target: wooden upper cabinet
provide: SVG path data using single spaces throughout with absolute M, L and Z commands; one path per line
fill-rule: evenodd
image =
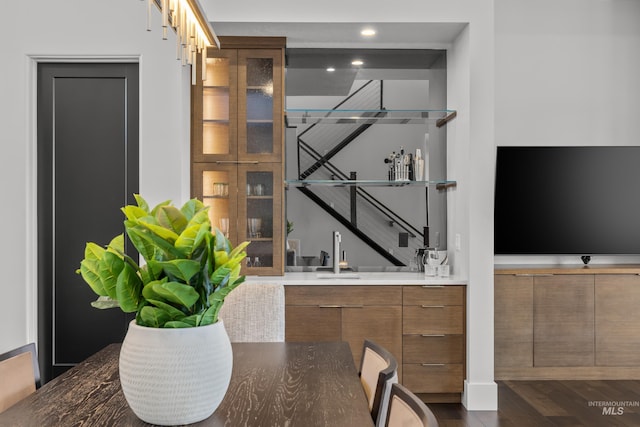
M 281 49 L 238 49 L 238 59 L 238 159 L 250 161 L 271 162 L 282 162 L 283 108 L 283 73 L 283 54 Z
M 222 49 L 208 49 L 206 60 L 206 75 L 202 75 L 202 67 L 196 67 L 196 85 L 192 86 L 191 157 L 191 194 L 208 205 L 212 225 L 225 233 L 233 245 L 250 240 L 242 274 L 257 275 L 281 275 L 284 271 L 284 148 L 283 115 L 284 93 L 283 74 L 285 38 L 221 37 Z
M 238 96 L 237 49 L 229 50 L 208 50 L 206 62 L 206 79 L 202 80 L 198 66 L 198 82 L 203 82 L 192 87 L 192 158 L 193 162 L 228 161 L 237 159 L 238 107 Z

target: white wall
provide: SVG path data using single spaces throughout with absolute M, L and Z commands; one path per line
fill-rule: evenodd
M 36 321 L 36 243 L 36 136 L 35 95 L 36 60 L 82 59 L 139 61 L 140 67 L 140 191 L 151 203 L 171 198 L 178 203 L 189 197 L 189 70 L 175 60 L 175 40 L 172 33 L 167 41 L 161 41 L 160 12 L 153 10 L 153 32 L 146 32 L 146 3 L 132 0 L 115 0 L 103 2 L 77 0 L 55 1 L 40 0 L 27 2 L 5 2 L 3 13 L 6 18 L 0 28 L 2 44 L 2 78 L 0 82 L 0 117 L 2 132 L 2 166 L 0 170 L 0 197 L 5 206 L 0 214 L 3 230 L 3 243 L 0 247 L 0 268 L 4 277 L 0 283 L 3 305 L 0 315 L 0 352 L 37 340 Z
M 496 145 L 536 146 L 541 145 L 640 145 L 640 80 L 637 73 L 640 68 L 640 2 L 631 0 L 599 1 L 569 0 L 557 1 L 497 0 L 496 8 Z M 577 256 L 495 256 L 496 263 L 581 263 Z M 593 256 L 591 263 L 640 263 L 640 257 L 628 256 Z

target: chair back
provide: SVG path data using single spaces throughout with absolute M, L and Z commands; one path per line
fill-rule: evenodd
M 384 348 L 370 340 L 365 340 L 364 344 L 360 370 L 360 377 L 369 405 L 372 417 L 376 426 L 382 426 L 386 418 L 388 402 L 388 398 L 392 384 L 397 383 L 398 375 L 397 376 L 398 365 L 394 356 Z
M 226 296 L 218 316 L 223 321 L 231 342 L 283 342 L 285 338 L 285 329 L 284 288 L 283 284 L 267 283 L 243 283 Z
M 385 425 L 387 427 L 438 427 L 438 422 L 431 410 L 418 397 L 405 387 L 399 384 L 392 384 L 389 400 L 389 407 Z
M 0 355 L 0 377 L 2 380 L 2 385 L 0 388 L 0 413 L 7 409 L 32 393 L 40 386 L 40 377 L 39 366 L 36 354 L 34 343 L 30 343 Z

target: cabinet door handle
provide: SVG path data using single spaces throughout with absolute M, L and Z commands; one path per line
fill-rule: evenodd
M 359 304 L 361 305 L 355 304 L 351 304 L 353 305 L 343 305 L 340 307 L 347 308 L 363 308 L 363 305 Z
M 237 160 L 219 160 L 214 163 L 219 164 L 257 164 L 260 162 L 256 161 L 251 161 L 245 160 L 247 161 Z
M 421 285 L 422 288 L 444 288 L 444 285 Z
M 421 305 L 422 308 L 443 308 L 446 306 L 442 305 Z
M 428 367 L 434 367 L 441 366 L 445 366 L 445 364 L 443 363 L 422 363 L 421 366 Z
M 444 337 L 447 335 L 441 334 L 421 334 L 422 337 Z
M 325 305 L 318 305 L 319 308 L 340 308 L 343 306 L 339 305 L 333 305 L 327 304 Z

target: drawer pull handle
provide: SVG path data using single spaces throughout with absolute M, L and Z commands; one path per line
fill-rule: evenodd
M 514 274 L 515 277 L 553 277 L 554 275 L 555 274 L 535 273 L 523 273 L 521 274 Z
M 259 164 L 259 162 L 258 161 L 240 160 L 219 160 L 214 163 L 219 164 Z
M 422 288 L 444 288 L 444 285 L 421 285 Z
M 425 367 L 428 367 L 445 366 L 445 364 L 441 363 L 422 363 L 421 365 Z
M 339 305 L 318 305 L 319 308 L 340 308 L 343 306 Z
M 445 337 L 445 335 L 443 334 L 421 334 L 422 337 Z
M 422 308 L 443 308 L 446 306 L 442 305 L 421 305 Z

